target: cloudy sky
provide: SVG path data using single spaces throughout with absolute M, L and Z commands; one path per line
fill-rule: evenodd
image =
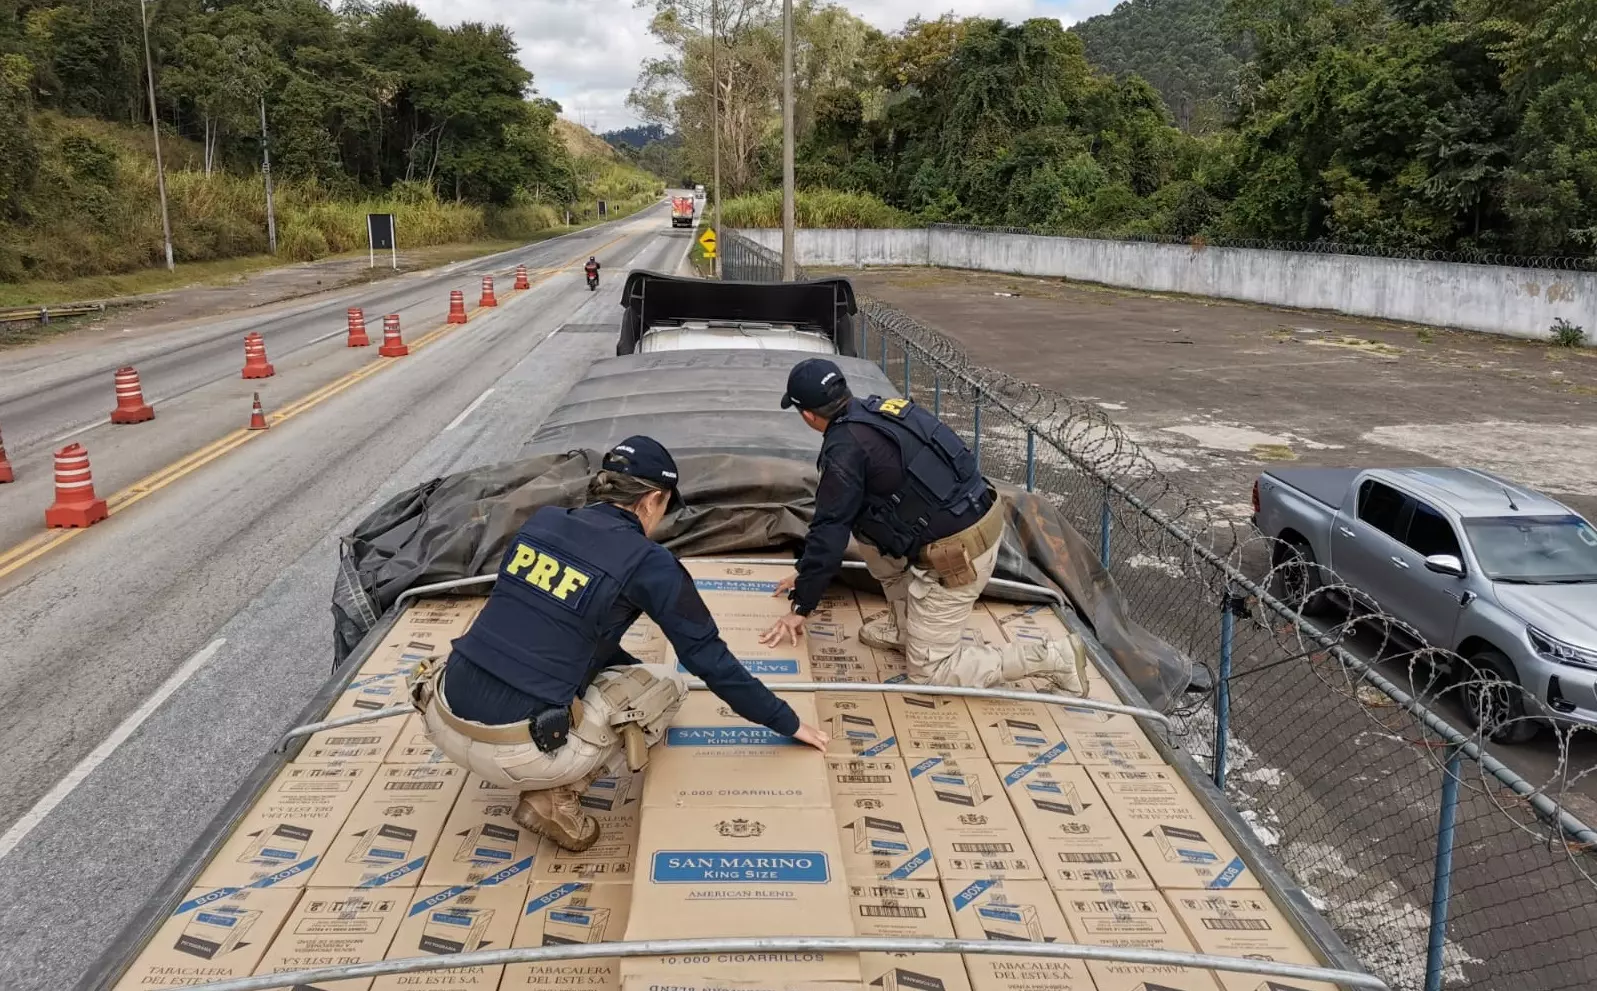
M 637 123 L 624 106 L 642 61 L 658 52 L 646 29 L 649 12 L 635 8 L 633 0 L 521 0 L 509 3 L 492 0 L 412 0 L 435 21 L 448 25 L 466 20 L 508 23 L 519 41 L 522 62 L 534 73 L 538 91 L 561 102 L 566 116 L 598 132 Z M 1042 16 L 1057 17 L 1066 24 L 1111 9 L 1117 0 L 852 0 L 840 0 L 853 13 L 883 30 L 896 29 L 912 16 L 933 17 L 944 11 L 1014 20 Z

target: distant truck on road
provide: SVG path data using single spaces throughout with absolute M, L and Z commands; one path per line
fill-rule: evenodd
M 1500 744 L 1531 740 L 1543 719 L 1597 725 L 1597 529 L 1564 504 L 1487 472 L 1464 468 L 1361 469 L 1302 468 L 1270 471 L 1254 482 L 1254 525 L 1263 535 L 1278 539 L 1272 561 L 1281 597 L 1307 613 L 1321 612 L 1334 595 L 1352 609 L 1378 609 L 1409 625 L 1427 644 L 1455 651 L 1467 662 L 1463 671 L 1446 672 L 1460 680 L 1466 718 Z
M 672 206 L 672 227 L 693 227 L 695 211 L 695 199 L 691 196 L 673 196 L 671 200 Z

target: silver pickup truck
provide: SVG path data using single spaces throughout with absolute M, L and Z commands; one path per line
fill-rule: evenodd
M 1448 672 L 1460 679 L 1466 717 L 1500 743 L 1521 743 L 1533 738 L 1542 719 L 1597 725 L 1597 529 L 1562 503 L 1486 472 L 1463 468 L 1366 469 L 1301 468 L 1271 471 L 1255 481 L 1253 525 L 1263 534 L 1277 539 L 1272 562 L 1281 596 L 1310 615 L 1336 600 L 1350 599 L 1352 608 L 1377 608 L 1407 624 L 1427 644 L 1452 650 L 1468 661 L 1465 671 Z

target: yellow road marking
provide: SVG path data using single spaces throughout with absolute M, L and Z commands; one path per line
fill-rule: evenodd
M 227 454 L 261 434 L 261 431 L 238 429 L 106 498 L 109 514 L 117 513 Z M 397 359 L 379 358 L 346 374 L 267 416 L 269 425 L 278 425 L 326 401 L 390 365 Z M 49 529 L 0 553 L 0 580 L 75 538 L 89 528 Z M 469 321 L 492 308 L 476 307 L 468 312 L 468 324 L 444 324 L 407 344 L 413 354 L 461 327 L 471 325 Z M 549 278 L 585 260 L 580 255 L 569 262 L 553 268 L 528 270 L 529 290 L 507 290 L 506 304 Z M 591 250 L 592 255 L 632 235 L 624 233 Z

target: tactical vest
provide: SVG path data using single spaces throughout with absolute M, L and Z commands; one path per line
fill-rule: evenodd
M 452 643 L 455 651 L 511 686 L 552 706 L 564 706 L 582 693 L 598 672 L 595 659 L 608 656 L 626 627 L 616 605 L 624 586 L 655 546 L 633 526 L 596 505 L 573 510 L 550 507 L 538 508 L 516 535 L 504 555 L 490 599 L 465 636 Z
M 866 493 L 862 514 L 855 525 L 855 532 L 891 557 L 907 557 L 917 553 L 929 540 L 925 532 L 931 516 L 940 511 L 956 517 L 978 509 L 989 488 L 974 455 L 952 429 L 909 400 L 874 397 L 852 401 L 832 422 L 860 423 L 885 435 L 897 445 L 902 458 L 904 481 L 899 491 L 885 495 Z

